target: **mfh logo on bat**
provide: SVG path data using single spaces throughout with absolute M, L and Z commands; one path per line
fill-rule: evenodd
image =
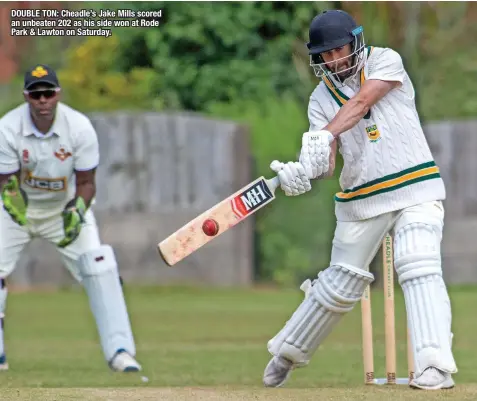
M 159 253 L 167 265 L 172 266 L 176 264 L 207 243 L 213 238 L 230 229 L 240 222 L 271 202 L 275 199 L 275 190 L 281 185 L 277 176 L 267 180 L 263 177 L 260 177 L 255 180 L 226 198 L 211 208 L 195 218 L 165 239 L 158 244 Z M 217 232 L 217 227 L 210 231 L 214 236 L 210 237 L 204 229 L 205 236 L 194 234 L 195 229 L 206 223 L 212 219 L 222 228 Z M 189 240 L 193 242 L 193 246 L 184 246 L 184 240 Z
M 242 218 L 268 203 L 274 197 L 265 182 L 265 178 L 258 181 L 252 184 L 241 193 L 233 198 L 231 201 L 233 212 L 240 218 Z

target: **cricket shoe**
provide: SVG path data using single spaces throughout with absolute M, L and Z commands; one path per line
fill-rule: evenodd
M 429 367 L 417 378 L 413 379 L 410 383 L 409 386 L 416 389 L 431 390 L 448 389 L 453 388 L 455 384 L 452 378 L 450 373 L 443 372 L 438 369 L 433 367 Z
M 8 364 L 6 359 L 6 355 L 4 354 L 0 356 L 0 371 L 5 370 L 5 371 L 9 369 Z
M 283 386 L 290 375 L 294 367 L 292 362 L 284 358 L 280 357 L 274 356 L 270 361 L 266 367 L 264 372 L 263 379 L 263 384 L 267 387 L 279 387 Z
M 141 366 L 128 352 L 123 349 L 119 349 L 115 355 L 112 359 L 109 364 L 110 368 L 114 371 L 121 372 L 138 372 L 142 370 Z

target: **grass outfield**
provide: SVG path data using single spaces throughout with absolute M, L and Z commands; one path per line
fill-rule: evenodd
M 460 372 L 455 377 L 457 387 L 453 390 L 434 392 L 415 391 L 403 386 L 371 388 L 363 386 L 360 313 L 359 307 L 347 315 L 322 346 L 309 366 L 295 371 L 284 389 L 263 389 L 261 385 L 262 372 L 269 359 L 265 344 L 281 327 L 302 299 L 301 291 L 264 289 L 244 290 L 227 290 L 188 288 L 128 288 L 126 292 L 137 344 L 138 358 L 149 381 L 145 384 L 137 374 L 121 374 L 110 372 L 103 359 L 86 297 L 81 291 L 11 293 L 7 301 L 6 344 L 10 371 L 0 372 L 1 400 L 8 400 L 197 400 L 382 400 L 386 397 L 396 400 L 438 399 L 477 400 L 477 360 L 475 307 L 477 303 L 477 287 L 450 288 L 454 311 L 454 350 Z M 377 376 L 383 376 L 384 366 L 383 305 L 382 290 L 372 293 L 375 341 L 375 370 Z M 396 311 L 398 376 L 406 376 L 406 334 L 403 303 L 401 291 L 396 289 Z

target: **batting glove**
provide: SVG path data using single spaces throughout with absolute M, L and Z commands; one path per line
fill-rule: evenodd
M 334 136 L 328 131 L 323 130 L 319 131 L 315 131 L 305 132 L 302 137 L 302 147 L 300 152 L 299 161 L 303 166 L 309 179 L 313 179 L 317 178 L 327 173 L 330 167 L 329 161 L 331 152 L 330 144 L 334 141 Z
M 276 160 L 271 163 L 270 167 L 277 175 L 279 179 L 281 188 L 285 193 L 286 196 L 297 196 L 305 193 L 311 190 L 311 184 L 303 166 L 297 162 L 289 162 L 285 164 Z

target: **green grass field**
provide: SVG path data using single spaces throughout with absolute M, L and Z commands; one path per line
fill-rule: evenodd
M 138 374 L 121 374 L 110 372 L 103 358 L 85 295 L 81 291 L 10 293 L 8 301 L 6 328 L 6 344 L 10 367 L 9 372 L 0 372 L 1 400 L 183 400 L 381 400 L 385 399 L 402 400 L 432 399 L 477 400 L 477 370 L 477 349 L 473 340 L 476 332 L 475 306 L 477 302 L 477 287 L 450 288 L 454 311 L 455 354 L 460 371 L 455 377 L 458 386 L 452 390 L 433 392 L 416 391 L 403 387 L 364 387 L 362 366 L 360 308 L 347 315 L 322 346 L 309 366 L 295 371 L 286 387 L 279 389 L 263 389 L 261 383 L 262 372 L 269 359 L 266 344 L 282 325 L 302 299 L 301 291 L 266 289 L 242 290 L 183 288 L 127 288 L 126 292 L 138 349 L 137 356 L 145 370 L 142 374 L 150 379 L 144 384 Z M 372 293 L 375 340 L 375 368 L 377 376 L 383 376 L 384 368 L 383 304 L 382 291 L 377 290 Z M 406 330 L 401 290 L 396 289 L 396 314 L 398 366 L 399 376 L 406 376 Z

